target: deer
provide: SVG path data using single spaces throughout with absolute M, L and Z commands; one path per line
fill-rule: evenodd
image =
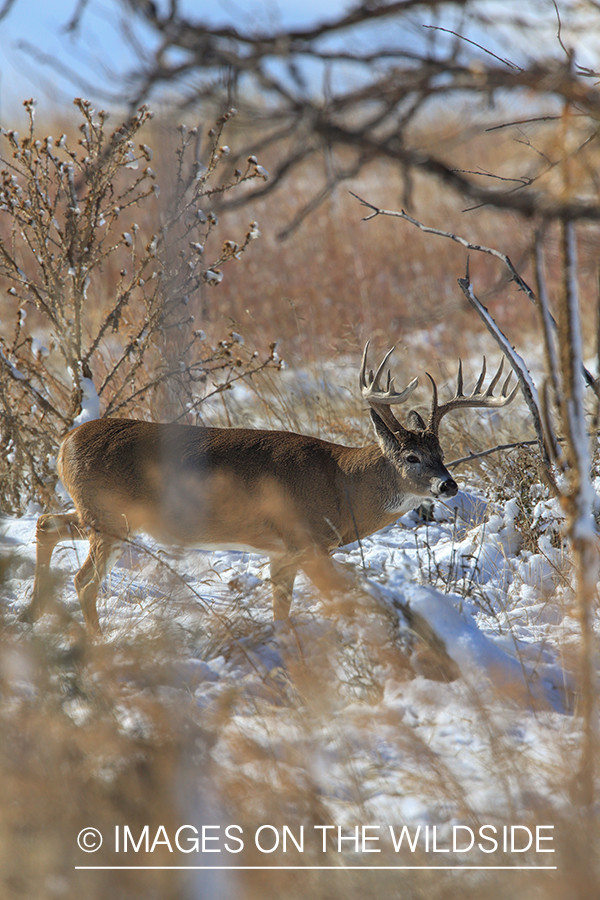
M 50 564 L 54 547 L 62 541 L 88 539 L 90 552 L 75 576 L 75 586 L 88 633 L 101 635 L 96 599 L 102 581 L 131 535 L 144 531 L 160 543 L 201 548 L 242 550 L 269 556 L 273 620 L 289 619 L 295 578 L 300 568 L 324 595 L 331 595 L 333 563 L 329 556 L 333 550 L 377 532 L 427 500 L 448 500 L 458 493 L 458 485 L 446 467 L 438 435 L 441 420 L 453 410 L 468 408 L 498 409 L 507 405 L 515 396 L 518 385 L 509 392 L 510 372 L 497 397 L 493 393 L 502 375 L 504 359 L 485 390 L 486 358 L 472 393 L 464 395 L 462 363 L 459 362 L 454 397 L 441 405 L 435 380 L 426 372 L 432 388 L 431 408 L 426 422 L 416 410 L 410 411 L 403 426 L 392 412 L 392 406 L 404 404 L 418 386 L 417 378 L 398 391 L 390 370 L 382 375 L 394 348 L 388 351 L 375 372 L 367 367 L 369 341 L 363 351 L 359 379 L 360 391 L 369 408 L 377 443 L 353 448 L 307 435 L 282 431 L 153 423 L 136 419 L 98 418 L 76 426 L 62 441 L 57 462 L 57 471 L 75 506 L 74 512 L 41 514 L 36 526 L 36 563 L 33 592 L 25 617 L 32 622 L 45 610 L 50 593 Z

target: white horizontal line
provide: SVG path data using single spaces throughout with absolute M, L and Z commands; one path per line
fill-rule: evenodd
M 390 866 L 288 866 L 281 865 L 267 866 L 135 866 L 121 865 L 123 866 L 75 866 L 75 870 L 212 870 L 231 871 L 248 870 L 351 870 L 367 871 L 390 870 L 510 870 L 556 870 L 558 866 L 477 866 L 473 865 L 457 866 L 428 866 L 422 865 Z

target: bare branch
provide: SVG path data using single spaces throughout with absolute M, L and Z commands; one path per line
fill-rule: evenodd
M 14 4 L 16 0 L 5 0 L 4 4 L 0 9 L 0 21 L 7 16 Z
M 500 123 L 486 128 L 485 131 L 490 132 L 506 128 L 518 126 L 526 124 L 531 124 L 539 122 L 554 121 L 560 120 L 561 117 L 556 115 L 545 115 L 543 116 L 539 116 L 529 117 L 525 119 L 511 120 L 510 122 Z
M 540 312 L 546 368 L 556 406 L 560 406 L 559 362 L 556 351 L 555 340 L 556 322 L 550 313 L 548 292 L 543 270 L 542 235 L 539 230 L 536 235 L 534 258 L 534 263 L 537 285 L 538 307 Z
M 546 447 L 546 441 L 541 421 L 538 393 L 524 361 L 509 342 L 496 323 L 485 306 L 478 299 L 475 294 L 470 279 L 468 261 L 464 279 L 458 279 L 458 283 L 466 298 L 476 311 L 503 353 L 508 358 L 520 384 L 525 400 L 532 416 L 534 426 L 541 447 Z
M 258 27 L 239 16 L 231 24 L 214 26 L 196 10 L 192 16 L 182 4 L 173 2 L 167 12 L 159 3 L 109 0 L 116 9 L 127 9 L 123 33 L 137 59 L 125 80 L 120 99 L 136 105 L 161 90 L 170 100 L 179 94 L 182 109 L 208 103 L 221 107 L 235 100 L 249 124 L 274 125 L 291 136 L 276 141 L 275 178 L 261 193 L 273 190 L 293 171 L 300 147 L 324 141 L 329 148 L 351 149 L 356 159 L 347 163 L 347 170 L 362 168 L 378 157 L 398 162 L 409 176 L 417 170 L 470 200 L 470 208 L 482 205 L 513 211 L 525 217 L 600 220 L 600 202 L 585 186 L 569 195 L 556 196 L 539 182 L 540 172 L 505 177 L 516 182 L 518 190 L 508 191 L 498 177 L 494 185 L 483 183 L 479 175 L 455 169 L 442 155 L 427 152 L 409 128 L 417 110 L 427 113 L 441 98 L 470 97 L 479 108 L 472 122 L 483 131 L 515 125 L 554 120 L 554 111 L 547 111 L 559 101 L 571 105 L 574 117 L 587 117 L 594 130 L 600 109 L 600 91 L 586 79 L 595 73 L 575 67 L 570 59 L 558 67 L 551 47 L 538 46 L 539 34 L 532 23 L 518 15 L 517 2 L 510 2 L 501 24 L 511 21 L 511 34 L 519 33 L 523 42 L 536 40 L 536 62 L 524 64 L 508 59 L 515 45 L 498 30 L 492 49 L 481 42 L 480 35 L 493 25 L 481 5 L 462 0 L 382 0 L 373 4 L 356 1 L 338 15 L 325 13 L 314 24 L 288 29 L 284 26 Z M 509 95 L 526 91 L 536 106 L 530 117 L 510 123 L 491 121 L 496 94 Z M 331 183 L 327 173 L 317 175 L 313 201 L 294 217 L 288 233 L 327 195 Z M 80 84 L 80 73 L 38 52 L 36 57 Z M 73 0 L 76 8 L 66 28 L 75 30 L 89 5 L 87 0 Z M 407 41 L 408 25 L 414 29 L 417 10 L 428 39 Z M 152 49 L 137 37 L 149 29 L 155 40 Z M 559 46 L 565 49 L 564 28 L 557 10 Z M 461 32 L 452 27 L 455 12 L 461 12 Z M 362 41 L 362 30 L 369 29 L 373 40 Z M 551 14 L 545 13 L 544 25 L 554 25 Z M 372 29 L 381 22 L 395 27 Z M 435 12 L 435 25 L 428 19 Z M 348 68 L 357 76 L 348 78 Z
M 515 282 L 537 309 L 542 308 L 547 327 L 557 328 L 556 322 L 550 313 L 547 298 L 544 298 L 543 307 L 540 307 L 540 301 L 535 293 L 519 273 L 511 261 L 509 256 L 493 248 L 471 242 L 459 235 L 425 225 L 402 210 L 396 211 L 381 209 L 350 191 L 352 195 L 364 206 L 372 210 L 371 214 L 363 218 L 363 221 L 367 221 L 379 215 L 397 217 L 405 220 L 425 233 L 443 237 L 459 244 L 470 250 L 484 253 L 492 256 L 503 262 L 510 274 L 510 280 Z M 587 385 L 597 392 L 598 388 L 596 381 L 587 368 L 583 367 L 583 373 Z
M 77 0 L 77 4 L 72 16 L 68 23 L 65 25 L 64 29 L 66 33 L 74 33 L 78 28 L 82 17 L 88 4 L 89 0 Z
M 470 452 L 467 456 L 455 459 L 445 464 L 447 468 L 454 469 L 460 465 L 486 457 L 499 452 L 505 452 L 509 450 L 535 446 L 539 446 L 539 439 L 522 441 L 500 444 L 482 451 L 474 452 Z
M 531 302 L 537 305 L 537 301 L 534 293 L 518 272 L 507 254 L 497 250 L 480 244 L 476 244 L 454 233 L 427 226 L 410 215 L 403 210 L 397 211 L 381 209 L 351 191 L 351 195 L 355 197 L 362 205 L 372 210 L 371 214 L 364 217 L 362 221 L 367 221 L 379 215 L 401 218 L 418 228 L 425 233 L 443 237 L 459 244 L 470 250 L 485 253 L 502 261 L 509 271 L 511 278 L 526 295 Z
M 476 47 L 492 58 L 517 71 L 523 71 L 522 67 L 505 58 L 498 56 L 490 50 L 479 43 L 466 37 L 453 30 L 435 25 L 426 25 L 423 27 L 450 34 L 456 37 L 461 41 Z

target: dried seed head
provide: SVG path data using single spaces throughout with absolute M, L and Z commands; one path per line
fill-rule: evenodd
M 221 271 L 217 269 L 208 269 L 204 274 L 204 279 L 208 285 L 215 285 L 221 282 L 223 278 L 223 275 Z

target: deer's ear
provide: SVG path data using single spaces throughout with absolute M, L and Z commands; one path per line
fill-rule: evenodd
M 426 425 L 419 413 L 412 409 L 409 414 L 406 421 L 407 426 L 410 430 L 417 431 L 426 431 Z
M 380 447 L 384 454 L 388 454 L 398 449 L 398 439 L 385 423 L 381 417 L 371 408 L 370 414 L 373 425 Z

